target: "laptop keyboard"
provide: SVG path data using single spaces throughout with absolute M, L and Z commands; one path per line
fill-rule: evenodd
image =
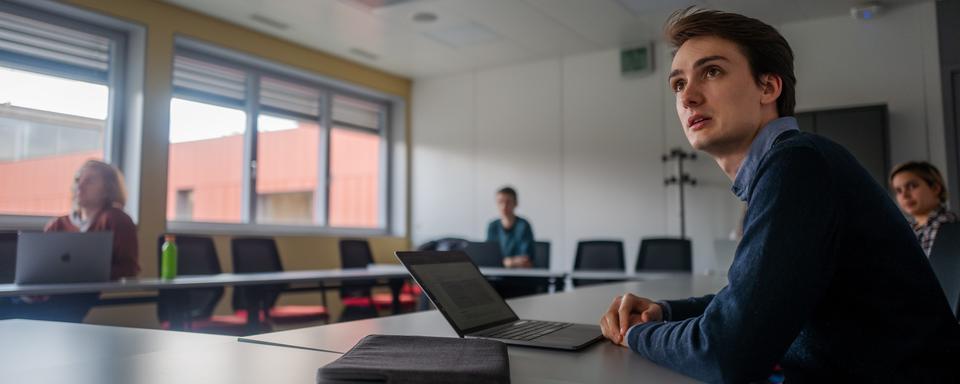
M 491 338 L 527 341 L 554 332 L 572 325 L 571 323 L 551 322 L 543 321 L 534 321 L 526 320 L 497 330 L 489 334 L 481 334 L 480 336 Z

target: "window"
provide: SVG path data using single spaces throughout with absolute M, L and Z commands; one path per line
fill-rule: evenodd
M 12 4 L 0 3 L 0 180 L 8 181 L 0 191 L 0 215 L 54 216 L 66 214 L 71 208 L 71 187 L 75 171 L 88 159 L 115 159 L 120 154 L 111 152 L 109 145 L 119 130 L 114 129 L 114 111 L 120 110 L 120 80 L 124 75 L 123 61 L 126 39 L 122 33 Z
M 335 96 L 333 104 L 333 126 L 331 134 L 330 157 L 330 222 L 331 226 L 363 228 L 375 227 L 378 220 L 378 208 L 380 184 L 380 166 L 378 154 L 381 150 L 382 141 L 377 129 L 382 122 L 382 110 L 377 105 L 341 96 Z
M 168 174 L 168 218 L 178 220 L 174 191 L 191 190 L 191 214 L 188 220 L 211 222 L 241 222 L 240 204 L 242 196 L 242 164 L 246 114 L 243 110 L 175 98 L 171 101 L 170 122 L 170 138 Z
M 287 71 L 276 71 L 256 63 L 222 57 L 205 51 L 178 47 L 174 63 L 174 96 L 171 102 L 167 219 L 176 222 L 215 223 L 326 228 L 386 229 L 386 145 L 388 101 L 360 94 L 312 78 L 308 73 L 300 77 Z M 189 215 L 185 213 L 182 191 L 190 190 Z
M 178 190 L 176 196 L 176 209 L 175 218 L 178 220 L 183 220 L 185 221 L 192 220 L 193 216 L 193 190 Z
M 315 122 L 262 114 L 258 117 L 258 169 L 256 181 L 256 189 L 258 197 L 256 222 L 270 224 L 320 224 L 321 213 L 313 199 L 318 189 L 321 176 L 319 172 L 320 154 L 320 126 Z

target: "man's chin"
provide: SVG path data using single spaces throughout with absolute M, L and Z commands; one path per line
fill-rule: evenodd
M 688 137 L 688 141 L 691 146 L 694 150 L 710 153 L 711 146 L 709 141 L 701 138 L 692 138 Z

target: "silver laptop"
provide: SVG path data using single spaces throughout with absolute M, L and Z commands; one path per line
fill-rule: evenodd
M 112 254 L 113 235 L 112 231 L 78 233 L 58 232 L 43 233 L 35 232 L 19 232 L 17 248 L 15 283 L 24 284 L 70 283 L 89 282 L 103 282 L 109 280 Z
M 484 338 L 493 339 L 509 344 L 569 350 L 581 349 L 601 339 L 602 335 L 599 326 L 592 325 L 520 319 L 484 277 L 467 254 L 460 251 L 441 252 L 437 251 L 419 251 L 415 252 L 396 252 L 397 257 L 454 329 L 460 337 Z

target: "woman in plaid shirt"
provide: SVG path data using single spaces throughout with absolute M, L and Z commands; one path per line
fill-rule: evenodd
M 897 166 L 891 174 L 890 179 L 891 185 L 896 195 L 896 200 L 903 211 L 912 218 L 911 223 L 921 245 L 928 257 L 941 224 L 957 222 L 960 218 L 956 213 L 947 210 L 946 203 L 948 194 L 942 176 L 936 167 L 926 162 L 908 162 Z

